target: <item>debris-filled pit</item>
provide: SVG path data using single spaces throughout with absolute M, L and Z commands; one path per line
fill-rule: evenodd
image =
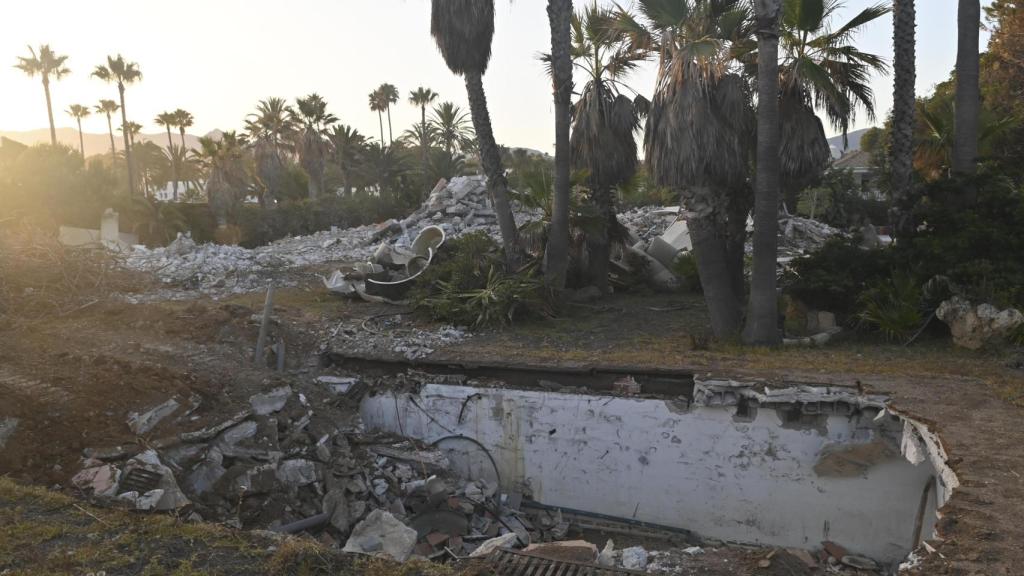
M 520 495 L 527 504 L 570 513 L 577 517 L 606 518 L 729 542 L 808 549 L 830 542 L 885 565 L 895 565 L 933 533 L 937 511 L 948 498 L 957 480 L 945 463 L 941 446 L 924 426 L 888 411 L 883 397 L 859 395 L 851 389 L 799 386 L 771 389 L 725 381 L 696 383 L 684 396 L 651 398 L 636 379 L 621 376 L 615 389 L 641 397 L 559 391 L 555 375 L 536 389 L 498 387 L 479 382 L 454 384 L 458 377 L 436 377 L 415 391 L 388 391 L 365 396 L 360 411 L 366 429 L 392 432 L 420 439 L 442 449 L 465 479 L 499 483 L 502 493 Z
M 921 424 L 890 411 L 884 397 L 861 394 L 856 389 L 793 384 L 780 386 L 696 379 L 691 374 L 578 371 L 387 364 L 328 358 L 330 373 L 312 377 L 312 382 L 256 394 L 234 417 L 161 440 L 152 433 L 163 423 L 195 421 L 190 400 L 174 398 L 130 418 L 129 426 L 151 439 L 142 444 L 92 450 L 72 484 L 86 493 L 142 510 L 173 510 L 184 519 L 313 536 L 326 545 L 357 553 L 383 554 L 401 562 L 414 555 L 444 561 L 482 555 L 498 548 L 545 555 L 552 560 L 681 574 L 672 559 L 701 554 L 704 548 L 733 544 L 779 548 L 807 574 L 855 572 L 858 567 L 889 574 L 922 540 L 933 536 L 938 512 L 957 484 L 938 439 Z

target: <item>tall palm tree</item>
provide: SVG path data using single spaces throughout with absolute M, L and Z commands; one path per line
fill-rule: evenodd
M 72 104 L 66 112 L 76 120 L 80 141 L 80 152 L 83 159 L 85 159 L 84 144 L 84 137 L 82 131 L 81 123 L 83 118 L 88 117 L 91 113 L 90 109 L 86 106 L 78 104 Z
M 783 0 L 754 0 L 754 5 L 757 27 L 758 49 L 757 56 L 758 82 L 756 173 L 753 250 L 750 297 L 743 340 L 748 344 L 775 346 L 782 343 L 778 326 L 777 263 L 778 205 L 780 168 L 780 143 L 779 78 L 778 54 L 779 50 L 779 23 Z
M 429 134 L 426 116 L 427 106 L 433 103 L 440 96 L 430 88 L 420 87 L 409 93 L 409 103 L 420 108 L 421 112 L 421 120 L 419 132 L 420 139 L 421 167 L 424 178 L 424 190 L 430 185 L 426 180 L 428 177 L 428 169 L 429 147 L 426 142 L 425 137 Z
M 338 124 L 332 127 L 329 137 L 334 157 L 341 171 L 344 189 L 346 194 L 352 193 L 353 177 L 359 170 L 361 165 L 364 161 L 367 153 L 368 139 L 351 126 Z
M 898 233 L 906 232 L 910 224 L 906 205 L 911 197 L 912 189 L 915 122 L 916 45 L 915 34 L 916 20 L 914 0 L 893 0 L 894 96 L 890 151 L 892 171 L 892 184 L 894 200 L 891 220 Z
M 956 117 L 952 164 L 953 172 L 960 175 L 975 175 L 978 153 L 979 131 L 981 108 L 981 101 L 979 81 L 979 39 L 981 20 L 980 0 L 958 0 L 958 46 L 956 66 L 956 102 L 955 111 Z
M 620 87 L 626 87 L 623 81 L 639 62 L 647 58 L 645 52 L 630 47 L 622 30 L 614 25 L 614 12 L 594 2 L 572 17 L 571 28 L 572 32 L 571 55 L 577 69 L 583 72 L 586 83 L 577 102 L 572 107 L 571 156 L 573 169 L 586 171 L 594 203 L 600 216 L 595 234 L 591 234 L 589 243 L 590 281 L 604 292 L 608 290 L 608 263 L 610 252 L 609 231 L 616 221 L 616 213 L 613 189 L 629 181 L 635 173 L 638 165 L 638 154 L 635 132 L 639 127 L 640 113 L 645 107 L 646 100 L 639 96 L 636 101 L 621 93 Z M 552 266 L 552 250 L 548 248 L 548 269 Z
M 831 21 L 844 6 L 843 0 L 783 0 L 782 7 L 780 38 L 782 61 L 780 65 L 781 163 L 781 182 L 787 192 L 787 201 L 794 205 L 799 191 L 814 184 L 827 167 L 831 157 L 823 126 L 814 109 L 821 111 L 833 128 L 845 136 L 859 109 L 863 109 L 872 122 L 875 118 L 874 98 L 870 83 L 872 73 L 886 73 L 889 67 L 881 57 L 859 50 L 851 41 L 865 26 L 889 13 L 889 7 L 882 4 L 872 5 L 855 14 L 851 19 L 835 27 Z M 748 60 L 756 67 L 756 55 Z
M 564 290 L 569 262 L 569 218 L 571 149 L 570 145 L 571 103 L 573 88 L 573 70 L 571 48 L 572 41 L 571 22 L 574 14 L 571 0 L 549 0 L 547 7 L 551 38 L 550 66 L 553 85 L 553 94 L 555 114 L 555 165 L 552 215 L 546 249 L 545 280 L 549 288 L 557 292 Z M 597 244 L 605 249 L 596 255 L 596 259 L 607 259 L 607 227 L 602 232 Z M 605 289 L 607 285 L 607 278 L 597 280 L 600 288 Z
M 221 139 L 200 138 L 200 150 L 192 151 L 197 163 L 206 174 L 206 189 L 208 202 L 219 228 L 226 227 L 231 213 L 235 206 L 244 199 L 250 188 L 251 179 L 249 161 L 246 151 L 247 142 L 245 136 L 231 131 L 223 133 Z
M 301 125 L 301 129 L 298 135 L 297 146 L 300 161 L 309 178 L 308 188 L 310 200 L 318 198 L 323 191 L 324 185 L 324 174 L 327 157 L 329 153 L 329 145 L 326 136 L 331 125 L 337 122 L 337 118 L 326 111 L 326 102 L 317 94 L 313 93 L 304 98 L 300 98 L 296 100 L 298 111 L 296 118 Z
M 128 187 L 129 197 L 135 193 L 135 174 L 131 154 L 131 148 L 129 140 L 129 131 L 124 128 L 128 125 L 125 103 L 125 87 L 142 79 L 142 75 L 137 63 L 127 61 L 119 54 L 115 57 L 107 56 L 107 65 L 97 65 L 91 75 L 108 83 L 115 83 L 118 89 L 122 119 L 122 127 L 125 149 L 126 160 L 128 168 Z
M 733 69 L 734 50 L 742 47 L 751 33 L 747 4 L 742 0 L 688 0 L 682 1 L 636 0 L 639 17 L 627 11 L 619 11 L 619 25 L 630 35 L 633 48 L 649 50 L 658 57 L 657 83 L 648 118 L 644 144 L 649 173 L 655 184 L 679 192 L 689 213 L 688 223 L 698 268 L 715 336 L 728 339 L 739 334 L 743 302 L 743 249 L 745 225 L 750 206 L 748 176 L 751 163 L 750 142 L 754 127 L 752 105 L 745 80 Z
M 400 97 L 398 90 L 395 86 L 387 83 L 383 83 L 378 87 L 378 91 L 385 107 L 387 114 L 389 129 L 389 143 L 393 143 L 393 137 L 390 110 L 390 105 L 397 103 Z
M 168 153 L 172 152 L 174 145 L 172 135 L 172 128 L 176 126 L 177 116 L 172 112 L 164 112 L 157 115 L 154 121 L 157 125 L 165 127 L 167 132 L 168 144 Z M 173 196 L 174 201 L 177 202 L 178 198 L 178 167 L 176 163 L 172 162 L 171 167 L 171 173 Z M 173 160 L 176 157 L 172 154 L 167 156 Z
M 64 64 L 68 57 L 64 55 L 58 55 L 47 45 L 41 45 L 38 52 L 30 46 L 28 47 L 30 55 L 26 57 L 18 57 L 19 62 L 14 66 L 31 78 L 38 74 L 41 78 L 45 93 L 51 140 L 51 145 L 55 146 L 57 142 L 51 102 L 50 85 L 50 78 L 58 80 L 71 72 Z
M 383 113 L 387 108 L 387 104 L 380 90 L 378 89 L 369 94 L 369 106 L 371 110 L 378 113 L 380 132 L 380 140 L 382 144 L 384 143 L 383 122 Z
M 112 160 L 116 155 L 116 149 L 114 137 L 114 132 L 112 126 L 112 115 L 118 111 L 120 107 L 114 100 L 101 99 L 98 105 L 94 106 L 94 112 L 105 115 L 107 121 L 111 147 L 111 154 Z
M 274 201 L 280 199 L 284 184 L 286 165 L 285 159 L 295 151 L 294 143 L 297 131 L 296 111 L 283 99 L 272 97 L 258 103 L 255 113 L 248 115 L 246 122 L 246 131 L 253 148 L 256 171 L 264 190 L 261 199 L 264 207 L 269 208 L 275 205 Z
M 431 32 L 447 65 L 452 72 L 464 77 L 474 126 L 480 151 L 481 162 L 487 177 L 487 185 L 493 199 L 505 250 L 506 261 L 510 267 L 516 267 L 521 260 L 522 248 L 509 197 L 508 187 L 499 150 L 493 134 L 482 78 L 489 64 L 494 28 L 494 0 L 432 0 Z
M 438 139 L 449 156 L 458 151 L 465 150 L 475 137 L 468 114 L 463 112 L 461 108 L 453 103 L 445 101 L 434 107 L 431 115 L 430 124 L 435 131 Z
M 181 146 L 183 149 L 187 148 L 185 140 L 186 130 L 194 124 L 194 116 L 189 112 L 182 109 L 178 109 L 173 112 L 175 119 L 175 124 L 179 130 L 181 142 Z

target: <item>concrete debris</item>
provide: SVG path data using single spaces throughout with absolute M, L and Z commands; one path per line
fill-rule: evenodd
M 71 483 L 78 489 L 98 497 L 111 497 L 116 493 L 120 472 L 114 465 L 104 464 L 85 468 L 72 478 Z M 100 461 L 92 461 L 93 465 Z
M 350 526 L 350 516 L 348 503 L 344 489 L 337 488 L 330 491 L 325 495 L 323 503 L 323 509 L 325 513 L 330 515 L 330 523 L 338 532 L 343 534 L 348 533 Z
M 841 558 L 841 563 L 848 566 L 861 570 L 877 570 L 878 564 L 871 559 L 859 556 L 851 555 L 846 555 Z
M 181 405 L 179 401 L 175 398 L 171 398 L 163 403 L 143 413 L 134 413 L 129 414 L 127 421 L 129 427 L 134 434 L 138 435 L 142 435 L 146 434 L 159 424 L 162 420 L 176 411 Z
M 0 417 L 0 449 L 4 448 L 6 444 L 16 431 L 20 419 L 12 417 Z
M 819 221 L 792 215 L 785 215 L 779 219 L 779 253 L 780 261 L 786 258 L 798 257 L 818 250 L 829 240 L 836 237 L 846 237 L 845 233 L 838 229 Z M 752 245 L 748 243 L 748 253 L 752 253 Z
M 537 544 L 531 544 L 522 550 L 533 555 L 553 560 L 586 563 L 594 563 L 598 557 L 598 550 L 596 545 L 582 540 L 571 540 L 573 541 L 552 542 Z
M 648 559 L 647 551 L 642 546 L 635 546 L 622 550 L 622 566 L 627 569 L 638 570 L 643 570 L 647 567 Z
M 516 547 L 517 543 L 517 537 L 515 533 L 509 533 L 485 541 L 475 550 L 469 556 L 473 558 L 487 556 L 499 549 Z
M 324 375 L 316 378 L 316 382 L 325 387 L 334 395 L 343 395 L 347 394 L 355 387 L 359 384 L 359 379 L 352 377 L 343 377 Z
M 281 410 L 292 395 L 292 390 L 290 386 L 284 386 L 263 394 L 257 394 L 250 397 L 250 402 L 254 414 L 260 416 L 267 415 Z
M 950 327 L 954 342 L 958 346 L 973 350 L 979 349 L 987 345 L 1002 342 L 1008 334 L 1024 323 L 1024 314 L 1015 309 L 1000 310 L 991 304 L 982 304 L 974 306 L 968 301 L 959 297 L 955 297 L 941 303 L 936 311 L 936 316 Z
M 407 560 L 412 553 L 417 541 L 417 533 L 386 511 L 378 509 L 374 511 L 355 527 L 342 551 L 369 554 L 381 553 L 401 563 Z
M 602 566 L 611 567 L 615 565 L 615 549 L 613 539 L 608 539 L 604 547 L 598 556 L 597 563 Z
M 331 347 L 343 350 L 355 356 L 372 354 L 377 355 L 386 350 L 408 360 L 416 360 L 430 356 L 439 348 L 462 342 L 471 336 L 465 328 L 446 325 L 431 329 L 407 328 L 400 326 L 400 316 L 391 316 L 380 319 L 376 329 L 365 326 L 341 330 L 332 338 Z
M 294 489 L 311 484 L 317 481 L 317 471 L 316 464 L 310 460 L 296 459 L 283 461 L 278 468 L 276 474 L 277 478 L 285 487 Z

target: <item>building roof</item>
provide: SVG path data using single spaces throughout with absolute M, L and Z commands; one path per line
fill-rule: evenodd
M 833 162 L 833 167 L 841 169 L 869 169 L 873 168 L 871 154 L 863 150 L 858 149 L 847 153 Z

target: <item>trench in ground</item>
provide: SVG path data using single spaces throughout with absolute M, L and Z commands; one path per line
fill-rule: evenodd
M 373 391 L 362 399 L 361 414 L 365 427 L 420 439 L 446 450 L 457 472 L 465 477 L 498 480 L 504 492 L 521 493 L 530 505 L 562 509 L 579 517 L 602 518 L 735 543 L 815 549 L 828 540 L 850 551 L 890 565 L 906 557 L 922 540 L 933 537 L 938 513 L 958 483 L 938 438 L 922 424 L 891 412 L 884 397 L 862 395 L 849 388 L 794 384 L 778 387 L 729 381 L 695 381 L 692 375 L 635 375 L 642 389 L 639 396 L 613 395 L 606 391 L 622 373 L 517 371 L 511 368 L 462 370 L 456 378 L 442 367 L 434 367 L 417 391 Z

